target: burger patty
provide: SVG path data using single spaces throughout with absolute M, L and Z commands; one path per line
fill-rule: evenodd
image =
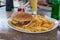
M 16 26 L 21 26 L 26 25 L 31 22 L 29 21 L 25 21 L 23 22 L 17 22 L 15 25 L 12 21 L 11 23 Z

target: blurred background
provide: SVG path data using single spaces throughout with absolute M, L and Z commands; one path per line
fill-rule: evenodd
M 46 15 L 51 16 L 51 8 L 52 10 L 51 6 L 52 7 L 51 3 L 52 5 L 52 0 L 38 0 L 38 7 L 41 15 L 43 15 L 48 14 Z M 18 8 L 19 6 L 18 0 L 13 0 L 13 2 L 14 8 Z M 6 0 L 0 0 L 0 7 L 2 7 L 6 5 Z
M 43 6 L 47 6 L 51 7 L 51 0 L 38 0 L 38 4 Z M 6 0 L 0 0 L 0 6 L 6 5 Z M 19 0 L 13 0 L 13 1 L 16 7 L 17 6 L 18 6 L 18 1 Z M 17 4 L 17 5 L 16 5 L 16 4 Z

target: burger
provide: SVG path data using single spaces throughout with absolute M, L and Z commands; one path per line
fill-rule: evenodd
M 23 26 L 28 26 L 31 22 L 32 16 L 30 14 L 23 12 L 17 12 L 13 14 L 12 13 L 11 20 L 10 21 L 13 25 L 22 27 Z

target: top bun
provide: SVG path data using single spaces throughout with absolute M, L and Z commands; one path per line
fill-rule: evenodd
M 31 21 L 32 17 L 30 14 L 23 12 L 17 12 L 13 14 L 12 14 L 11 18 L 16 20 L 19 21 Z

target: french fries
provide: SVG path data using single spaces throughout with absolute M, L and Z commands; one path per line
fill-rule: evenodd
M 15 26 L 14 27 L 20 30 L 26 31 L 29 32 L 40 32 L 49 30 L 53 27 L 55 23 L 46 19 L 42 16 L 38 15 L 32 15 L 32 19 L 31 22 L 32 22 L 29 26 L 25 27 L 21 27 Z

